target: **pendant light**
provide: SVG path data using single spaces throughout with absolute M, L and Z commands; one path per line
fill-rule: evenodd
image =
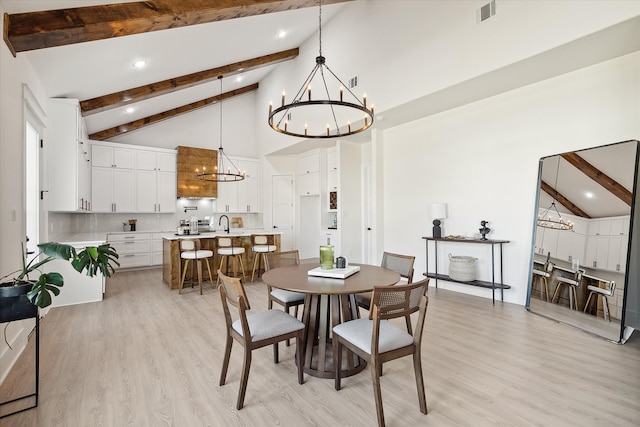
M 555 197 L 557 194 L 557 185 L 559 173 L 559 167 L 561 159 L 562 158 L 558 157 L 557 168 L 554 186 L 554 193 L 552 196 L 552 204 L 541 214 L 539 214 L 537 221 L 537 225 L 541 227 L 560 230 L 572 230 L 574 225 L 571 221 L 565 221 L 557 209 L 555 202 Z
M 220 95 L 219 110 L 220 114 L 219 131 L 220 129 L 219 146 L 217 153 L 216 164 L 213 171 L 207 171 L 206 166 L 203 166 L 202 171 L 196 170 L 196 178 L 203 181 L 216 182 L 233 182 L 245 180 L 245 172 L 241 171 L 231 159 L 224 153 L 222 141 L 222 126 L 223 122 L 222 99 L 223 90 L 222 85 L 222 74 L 218 78 L 220 82 Z
M 326 63 L 326 59 L 322 54 L 322 1 L 319 0 L 319 54 L 316 58 L 316 64 L 290 103 L 286 103 L 286 93 L 282 93 L 280 107 L 274 109 L 273 103 L 270 103 L 268 121 L 270 127 L 276 131 L 287 135 L 305 138 L 326 138 L 343 137 L 361 132 L 369 128 L 373 124 L 374 116 L 374 106 L 367 107 L 366 95 L 360 100 L 331 70 Z M 320 94 L 327 97 L 315 100 L 312 96 L 312 88 L 314 94 Z M 332 81 L 332 85 L 327 85 L 327 77 Z M 332 99 L 330 93 L 334 93 L 336 97 Z

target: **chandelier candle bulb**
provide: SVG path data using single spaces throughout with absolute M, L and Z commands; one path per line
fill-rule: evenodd
M 340 98 L 340 102 L 343 102 L 343 87 L 340 87 L 339 94 Z
M 311 101 L 311 88 L 309 85 L 307 90 L 308 94 L 308 100 Z
M 348 132 L 351 132 L 351 126 L 350 121 L 347 122 Z
M 273 107 L 273 103 L 271 102 L 270 101 L 269 108 L 269 112 L 271 115 Z
M 285 104 L 285 93 L 283 90 L 281 99 L 282 101 L 282 106 L 286 105 Z
M 367 102 L 366 99 L 366 94 L 364 94 L 363 97 L 363 102 L 365 109 L 366 107 Z

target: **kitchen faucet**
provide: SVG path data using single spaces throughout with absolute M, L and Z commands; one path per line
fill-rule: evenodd
M 224 229 L 224 230 L 227 234 L 230 232 L 229 225 L 229 219 L 227 215 L 221 215 L 219 219 L 219 225 L 221 225 L 222 219 L 225 218 L 226 218 L 226 226 Z

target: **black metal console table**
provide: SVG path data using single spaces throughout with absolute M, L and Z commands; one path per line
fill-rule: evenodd
M 510 289 L 511 287 L 503 283 L 503 244 L 510 242 L 507 240 L 496 240 L 464 239 L 421 237 L 425 239 L 426 247 L 426 271 L 423 275 L 427 277 L 435 279 L 435 285 L 437 289 L 439 279 L 459 283 L 492 289 L 492 301 L 495 306 L 495 290 L 500 289 L 502 301 L 504 294 L 504 289 Z M 459 243 L 486 244 L 491 245 L 492 277 L 491 282 L 478 280 L 470 281 L 461 281 L 453 279 L 446 275 L 438 273 L 438 242 Z M 434 241 L 435 261 L 435 273 L 429 273 L 429 241 Z M 500 282 L 496 282 L 495 271 L 495 246 L 499 245 L 499 260 Z
M 32 405 L 12 412 L 0 415 L 0 419 L 5 417 L 37 407 L 38 403 L 39 379 L 39 315 L 37 306 L 33 305 L 26 297 L 26 295 L 22 295 L 18 297 L 4 298 L 0 303 L 0 323 L 4 323 L 26 319 L 35 318 L 35 392 L 0 403 L 0 408 L 32 397 L 34 401 Z

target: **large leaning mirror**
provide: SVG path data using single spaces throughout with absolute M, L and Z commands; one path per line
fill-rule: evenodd
M 634 191 L 637 184 L 638 140 L 625 142 L 545 157 L 540 160 L 535 233 L 527 307 L 530 311 L 616 342 L 624 341 L 625 330 L 625 298 L 630 276 L 634 275 L 629 260 L 633 219 Z M 631 288 L 637 288 L 637 278 L 632 277 Z

